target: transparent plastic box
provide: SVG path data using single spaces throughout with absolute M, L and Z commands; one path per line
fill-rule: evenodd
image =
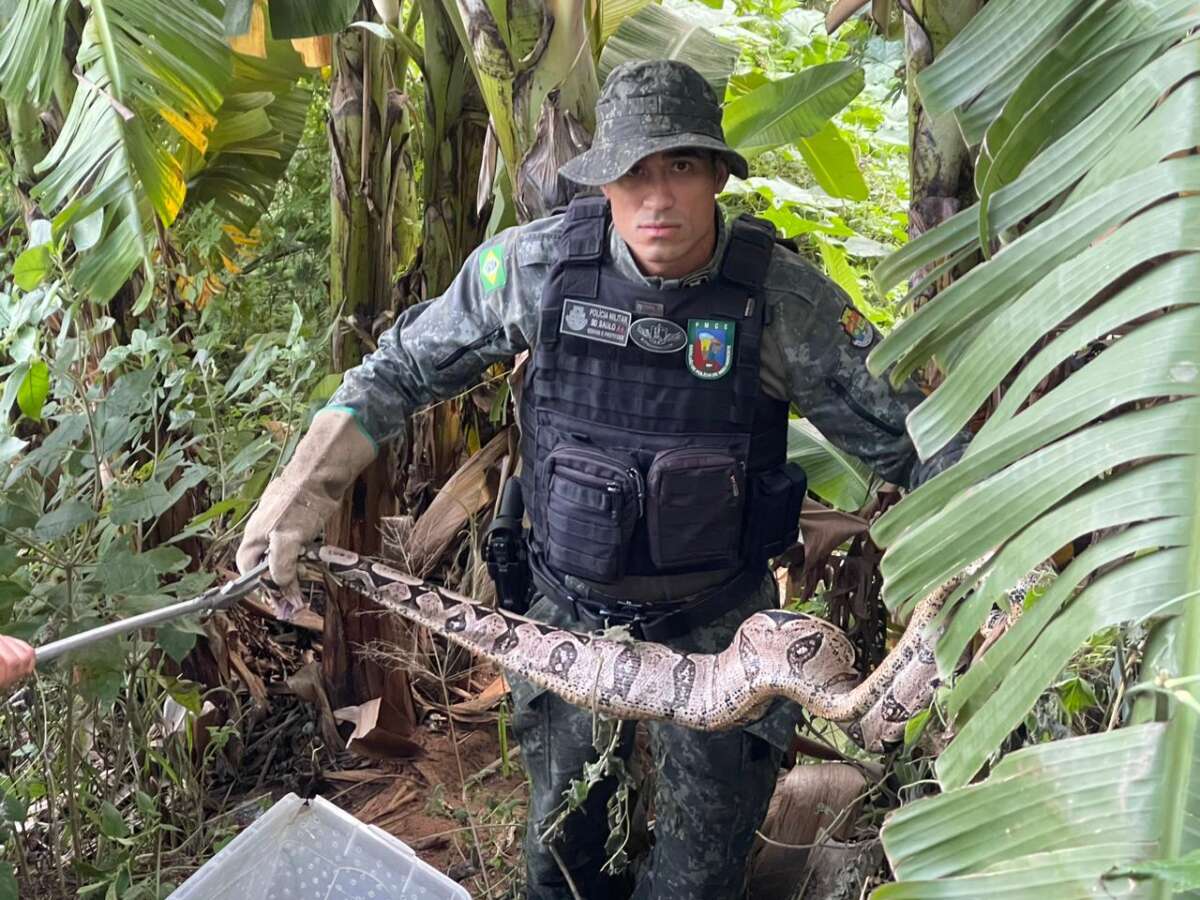
M 171 900 L 378 900 L 471 900 L 465 889 L 417 857 L 405 843 L 378 828 L 364 824 L 319 796 L 308 802 L 290 793 L 215 855 L 170 895 Z

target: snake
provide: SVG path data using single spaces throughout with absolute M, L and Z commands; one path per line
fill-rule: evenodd
M 684 653 L 656 643 L 573 632 L 493 607 L 359 554 L 326 544 L 309 556 L 338 581 L 375 601 L 387 611 L 419 625 L 578 706 L 618 719 L 664 721 L 699 731 L 722 731 L 753 722 L 779 696 L 796 702 L 810 714 L 834 723 L 860 747 L 872 753 L 887 753 L 902 745 L 907 722 L 929 706 L 940 679 L 933 647 L 939 633 L 934 620 L 965 574 L 978 569 L 978 564 L 934 589 L 917 604 L 902 636 L 875 670 L 864 678 L 857 672 L 855 647 L 839 628 L 815 616 L 779 609 L 756 612 L 742 622 L 728 647 L 717 653 Z

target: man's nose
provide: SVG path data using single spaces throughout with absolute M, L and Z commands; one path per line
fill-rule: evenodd
M 669 180 L 661 175 L 651 178 L 644 200 L 644 205 L 649 208 L 659 210 L 670 209 L 674 204 L 674 195 Z

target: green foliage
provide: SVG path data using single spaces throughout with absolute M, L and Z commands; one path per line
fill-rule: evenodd
M 329 335 L 319 280 L 282 294 L 266 316 L 254 308 L 255 298 L 280 288 L 268 266 L 218 285 L 223 291 L 180 298 L 192 279 L 209 279 L 203 262 L 218 250 L 220 225 L 205 231 L 204 210 L 197 210 L 180 233 L 179 260 L 199 261 L 199 271 L 161 269 L 155 295 L 175 298 L 174 315 L 119 323 L 82 298 L 63 275 L 73 262 L 61 243 L 41 245 L 48 263 L 26 289 L 13 282 L 0 299 L 0 396 L 10 412 L 0 433 L 0 630 L 38 643 L 198 594 L 213 582 L 213 562 L 226 553 L 260 491 L 293 447 L 299 427 L 319 403 L 308 399 L 322 379 Z M 0 721 L 9 746 L 28 748 L 0 771 L 9 820 L 34 816 L 41 827 L 58 836 L 40 863 L 78 883 L 81 896 L 160 897 L 166 892 L 155 861 L 207 827 L 202 797 L 209 774 L 189 743 L 203 702 L 198 687 L 166 673 L 191 650 L 201 629 L 176 621 L 172 626 L 91 647 L 42 677 L 39 694 Z M 326 226 L 313 196 L 280 212 L 317 241 Z M 164 741 L 149 724 L 168 699 L 185 709 L 183 731 Z M 76 744 L 85 732 L 109 753 L 122 749 L 111 766 L 82 765 L 84 749 Z M 297 185 L 317 185 L 316 161 L 296 159 Z M 96 842 L 96 850 L 65 859 L 66 841 Z M 284 272 L 304 271 L 298 251 L 279 263 Z M 288 292 L 321 312 L 314 327 Z M 56 802 L 15 814 L 49 793 Z M 244 307 L 225 303 L 230 294 L 244 298 Z M 0 897 L 6 888 L 6 872 L 0 870 Z M 282 227 L 267 240 L 284 241 Z
M 946 378 L 907 419 L 915 444 L 925 456 L 936 452 L 983 407 L 989 414 L 963 459 L 883 515 L 871 532 L 889 550 L 882 564 L 888 607 L 899 610 L 992 550 L 988 563 L 953 596 L 936 652 L 942 670 L 952 670 L 1000 593 L 1059 548 L 1072 548 L 1071 559 L 1048 589 L 954 685 L 945 704 L 957 732 L 936 763 L 943 795 L 900 810 L 883 830 L 883 843 L 900 882 L 876 892 L 882 897 L 1109 895 L 1170 897 L 1186 879 L 1200 794 L 1195 791 L 1200 673 L 1200 503 L 1195 349 L 1200 329 L 1197 291 L 1200 171 L 1192 154 L 1197 126 L 1194 75 L 1200 68 L 1196 6 L 1186 2 L 1065 4 L 1052 15 L 1016 0 L 996 0 L 921 78 L 931 109 L 953 109 L 964 132 L 997 137 L 982 187 L 987 198 L 916 240 L 880 269 L 880 284 L 891 285 L 931 262 L 984 250 L 985 260 L 927 302 L 872 351 L 868 364 L 899 379 L 936 357 Z M 1119 687 L 1153 702 L 1114 709 L 1088 659 L 1137 647 L 1148 630 L 1144 663 L 1117 666 Z M 1039 744 L 993 761 L 1022 729 Z M 1038 839 L 1017 825 L 1037 805 Z
M 907 241 L 908 158 L 906 104 L 900 95 L 903 52 L 900 44 L 871 34 L 863 23 L 847 24 L 833 38 L 824 32 L 823 13 L 780 2 L 769 9 L 738 3 L 718 11 L 689 9 L 689 14 L 718 34 L 734 38 L 743 48 L 736 73 L 730 81 L 725 100 L 732 110 L 767 89 L 777 91 L 798 71 L 863 72 L 862 90 L 851 93 L 849 103 L 817 130 L 798 132 L 794 141 L 757 155 L 751 160 L 751 178 L 743 183 L 732 179 L 720 201 L 730 213 L 750 211 L 773 222 L 782 236 L 796 240 L 804 254 L 828 273 L 849 294 L 861 311 L 882 331 L 889 332 L 897 321 L 896 295 L 881 303 L 869 277 L 876 261 Z

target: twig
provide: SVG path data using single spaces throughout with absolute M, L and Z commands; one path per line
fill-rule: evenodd
M 482 768 L 471 776 L 467 781 L 473 783 L 480 783 L 500 769 L 506 761 L 503 755 Z M 520 754 L 520 745 L 509 748 L 508 755 L 508 762 Z
M 583 899 L 570 873 L 556 848 L 554 847 L 552 842 L 547 842 L 545 845 L 553 857 L 565 879 L 574 899 L 575 900 L 583 900 Z
M 482 862 L 481 844 L 475 828 L 475 821 L 468 802 L 466 780 L 458 745 L 458 741 L 455 723 L 453 715 L 447 715 L 451 744 L 455 757 L 461 788 L 461 798 L 467 817 L 467 824 L 471 831 L 474 851 L 480 861 L 479 874 L 484 883 L 484 888 L 488 897 L 492 896 L 491 887 L 487 873 L 487 868 Z M 439 682 L 442 688 L 444 702 L 448 710 L 450 705 L 443 654 L 435 645 L 435 656 L 439 669 Z
M 300 252 L 311 249 L 310 245 L 303 243 L 298 243 L 271 252 L 255 258 L 246 264 L 241 270 L 239 274 L 243 276 L 250 274 L 257 268 L 274 263 Z

